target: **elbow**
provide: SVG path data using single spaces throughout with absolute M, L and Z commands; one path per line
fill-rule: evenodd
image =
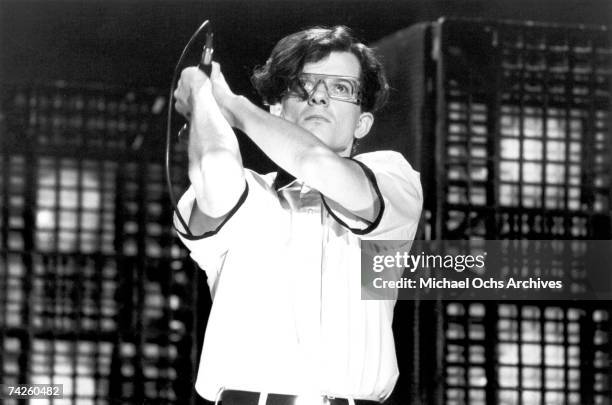
M 216 219 L 221 218 L 228 213 L 232 208 L 228 209 L 225 205 L 220 203 L 216 203 L 208 199 L 203 196 L 198 196 L 200 198 L 196 197 L 196 201 L 199 211 L 203 213 L 207 217 L 212 219 Z
M 199 158 L 198 162 L 191 162 L 196 164 L 199 166 L 200 170 L 204 176 L 209 175 L 217 175 L 224 172 L 231 172 L 241 165 L 240 159 L 233 151 L 226 148 L 218 147 L 205 151 Z
M 340 159 L 335 153 L 326 148 L 318 146 L 310 148 L 301 155 L 298 160 L 298 177 L 302 178 L 305 182 L 313 187 L 321 183 L 326 177 L 335 172 L 338 159 Z

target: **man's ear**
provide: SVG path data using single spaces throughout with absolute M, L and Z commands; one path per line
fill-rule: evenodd
M 273 116 L 281 117 L 282 109 L 282 104 L 280 103 L 276 103 L 269 106 L 269 110 L 270 114 L 275 115 Z
M 374 121 L 374 117 L 372 113 L 368 112 L 362 112 L 359 117 L 355 130 L 354 135 L 355 138 L 360 139 L 366 136 L 369 132 L 372 126 Z

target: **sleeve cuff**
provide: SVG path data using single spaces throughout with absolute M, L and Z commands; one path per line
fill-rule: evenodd
M 248 195 L 249 189 L 248 182 L 245 181 L 245 187 L 243 192 L 236 204 L 225 216 L 222 222 L 213 230 L 208 231 L 200 235 L 189 234 L 181 231 L 177 225 L 179 222 L 175 212 L 174 216 L 173 226 L 176 231 L 181 237 L 191 241 L 196 241 L 216 235 L 233 216 L 244 203 Z M 185 219 L 186 217 L 186 222 L 189 223 L 189 218 L 195 202 L 195 196 L 185 201 L 181 198 L 177 208 Z M 189 211 L 189 215 L 184 215 L 187 211 Z
M 374 189 L 379 202 L 379 210 L 375 220 L 363 229 L 355 228 L 351 227 L 336 214 L 329 206 L 323 194 L 321 194 L 322 201 L 326 209 L 335 221 L 356 235 L 365 235 L 375 230 L 382 220 L 385 208 L 385 202 L 379 187 L 375 176 L 371 169 L 363 163 L 353 158 L 347 158 L 357 163 L 362 169 Z

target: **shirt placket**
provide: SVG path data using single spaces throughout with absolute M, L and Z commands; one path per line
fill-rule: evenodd
M 298 274 L 294 281 L 293 289 L 300 293 L 296 295 L 298 312 L 298 329 L 299 343 L 303 350 L 310 375 L 312 379 L 313 389 L 319 391 L 320 383 L 318 379 L 321 374 L 320 369 L 321 364 L 320 357 L 321 298 L 322 294 L 321 286 L 322 278 L 321 270 L 322 260 L 321 207 L 321 201 L 319 193 L 303 185 L 298 192 L 293 196 L 297 199 L 291 203 L 295 206 L 296 222 L 295 233 L 299 234 L 297 242 L 305 253 L 307 265 L 303 267 L 305 274 Z

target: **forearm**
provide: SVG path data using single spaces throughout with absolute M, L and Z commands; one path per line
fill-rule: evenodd
M 195 191 L 198 208 L 208 217 L 217 218 L 222 216 L 232 209 L 244 189 L 244 173 L 237 140 L 233 131 L 221 113 L 210 92 L 203 92 L 194 101 L 190 131 L 188 154 L 189 158 L 189 177 Z M 197 219 L 197 215 L 192 218 Z
M 233 124 L 248 136 L 277 164 L 285 170 L 340 204 L 347 209 L 367 219 L 375 217 L 375 193 L 362 170 L 356 163 L 341 157 L 310 132 L 291 122 L 268 113 L 249 102 L 246 98 L 238 96 L 232 99 L 228 107 L 231 112 Z
M 290 173 L 306 181 L 308 173 L 304 170 L 310 157 L 317 155 L 321 158 L 327 157 L 333 159 L 338 158 L 336 154 L 310 132 L 284 119 L 273 115 L 257 107 L 244 97 L 238 96 L 232 99 L 228 107 L 232 114 L 234 125 L 248 136 L 269 157 L 277 164 Z

